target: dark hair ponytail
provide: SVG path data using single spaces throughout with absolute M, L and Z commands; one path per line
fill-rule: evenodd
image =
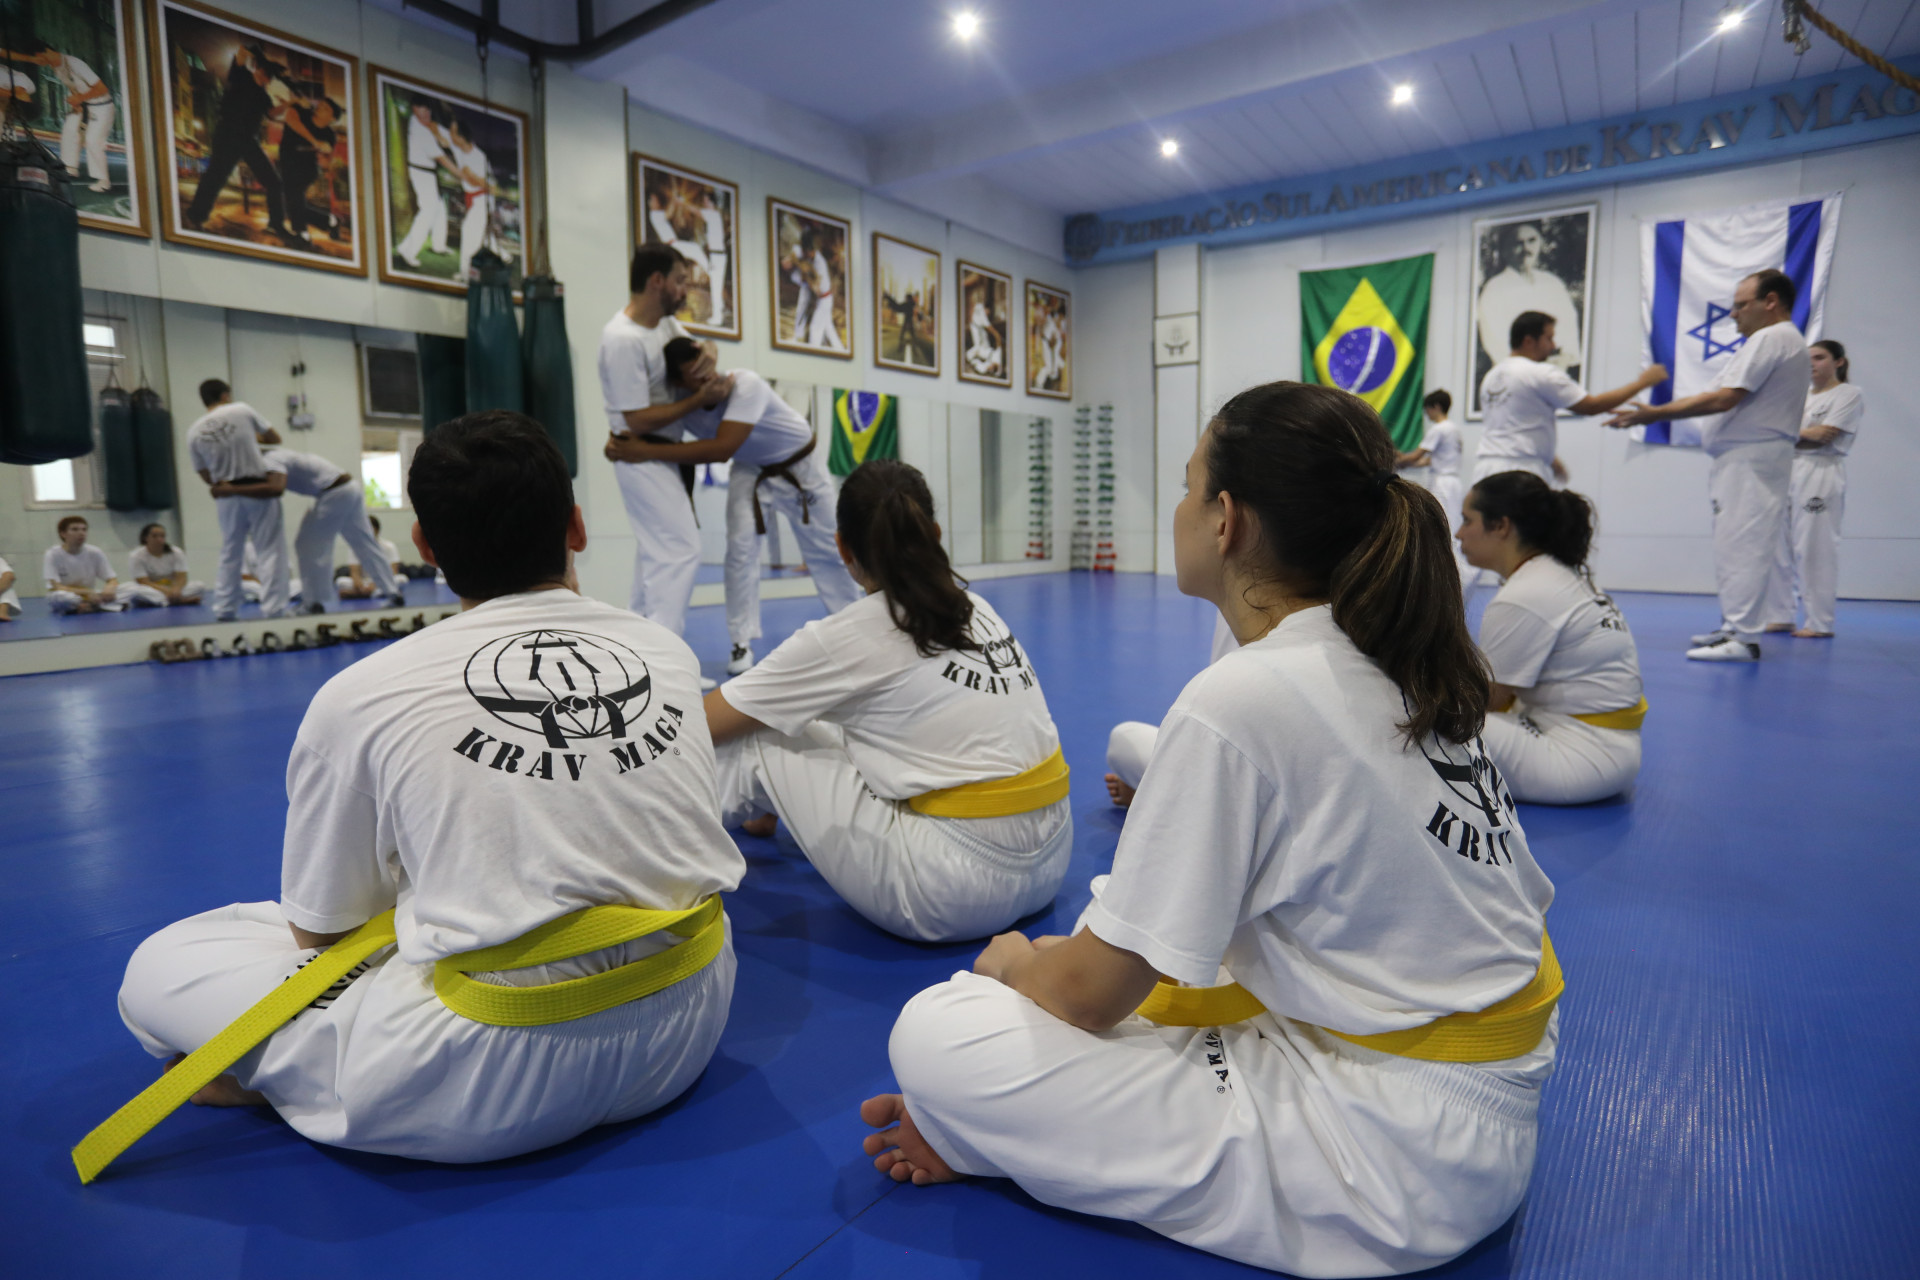
M 1375 411 L 1357 397 L 1329 387 L 1278 381 L 1241 392 L 1225 405 L 1212 422 L 1207 464 L 1209 497 L 1226 491 L 1257 515 L 1263 543 L 1279 579 L 1293 593 L 1329 598 L 1335 624 L 1401 688 L 1409 712 L 1399 727 L 1411 743 L 1432 733 L 1457 744 L 1472 740 L 1485 721 L 1491 673 L 1468 632 L 1447 515 L 1429 492 L 1393 475 L 1396 449 Z
M 1507 519 L 1513 523 L 1522 546 L 1546 553 L 1571 569 L 1583 569 L 1589 556 L 1594 529 L 1592 502 L 1577 492 L 1554 489 L 1532 472 L 1511 471 L 1492 474 L 1475 484 L 1467 497 L 1480 515 L 1483 525 Z
M 911 637 L 920 655 L 930 657 L 940 651 L 978 648 L 968 634 L 974 608 L 942 545 L 935 520 L 932 495 L 923 475 L 915 468 L 898 460 L 885 459 L 863 462 L 842 484 L 836 507 L 838 531 L 849 552 L 884 595 L 894 624 Z

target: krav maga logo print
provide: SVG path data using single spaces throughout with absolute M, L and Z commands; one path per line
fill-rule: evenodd
M 651 674 L 642 659 L 627 646 L 600 636 L 573 631 L 537 630 L 493 639 L 470 658 L 465 669 L 465 686 L 480 706 L 509 727 L 541 734 L 551 748 L 565 748 L 570 742 L 603 737 L 626 739 L 629 725 L 646 711 L 652 696 Z

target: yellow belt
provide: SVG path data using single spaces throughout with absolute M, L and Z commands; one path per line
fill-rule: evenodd
M 622 906 L 598 906 L 573 912 L 506 943 L 438 960 L 434 974 L 435 993 L 452 1011 L 477 1022 L 508 1026 L 542 1025 L 572 1020 L 635 1000 L 675 984 L 704 968 L 719 953 L 724 939 L 724 918 L 718 894 L 685 910 L 653 910 Z M 82 1182 L 90 1182 L 128 1147 L 281 1026 L 289 1022 L 367 958 L 396 940 L 391 909 L 333 944 L 90 1132 L 71 1152 Z M 476 981 L 463 972 L 529 967 L 598 951 L 664 929 L 687 939 L 665 951 L 596 975 L 535 987 L 504 987 Z
M 1602 728 L 1625 730 L 1640 730 L 1648 712 L 1648 704 L 1643 696 L 1635 706 L 1608 712 L 1577 714 L 1571 718 Z
M 1322 1028 L 1345 1041 L 1390 1054 L 1423 1060 L 1466 1063 L 1500 1061 L 1529 1052 L 1540 1042 L 1551 1014 L 1566 985 L 1548 936 L 1543 930 L 1541 963 L 1533 978 L 1521 990 L 1481 1011 L 1453 1013 L 1419 1027 L 1370 1035 L 1352 1035 Z M 1184 1026 L 1221 1026 L 1244 1020 L 1266 1011 L 1260 1000 L 1238 983 L 1202 988 L 1181 987 L 1161 981 L 1136 1012 L 1157 1024 Z
M 968 818 L 1011 816 L 1047 807 L 1067 797 L 1070 787 L 1070 773 L 1061 750 L 1057 748 L 1048 758 L 1032 768 L 1011 777 L 967 784 L 925 793 L 907 801 L 915 811 L 929 816 Z

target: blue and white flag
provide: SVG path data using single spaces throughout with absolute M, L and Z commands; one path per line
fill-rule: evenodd
M 1663 404 L 1715 388 L 1725 362 L 1744 342 L 1730 314 L 1735 287 L 1744 278 L 1767 267 L 1783 270 L 1798 286 L 1792 321 L 1810 342 L 1820 338 L 1842 197 L 1838 193 L 1819 198 L 1774 201 L 1642 226 L 1642 308 L 1647 360 L 1667 366 L 1671 378 L 1653 389 L 1648 403 Z M 1633 437 L 1647 443 L 1698 447 L 1704 417 L 1632 428 Z

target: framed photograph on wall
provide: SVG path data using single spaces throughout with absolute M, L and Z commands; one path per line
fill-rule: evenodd
M 1003 387 L 1012 386 L 1010 346 L 1012 311 L 1010 276 L 962 260 L 957 262 L 958 335 L 961 353 L 956 372 L 961 380 Z
M 1577 381 L 1582 379 L 1589 364 L 1590 334 L 1589 313 L 1598 205 L 1590 204 L 1474 221 L 1474 272 L 1470 294 L 1468 383 L 1463 396 L 1471 420 L 1481 419 L 1480 384 L 1489 369 L 1510 354 L 1509 327 L 1522 312 L 1539 311 L 1555 317 L 1559 353 L 1550 360 Z
M 525 275 L 527 268 L 523 195 L 526 180 L 529 121 L 523 113 L 496 106 L 375 66 L 369 66 L 378 137 L 374 204 L 378 214 L 375 258 L 381 281 L 464 295 L 472 258 L 484 245 Z
M 852 283 L 850 222 L 769 196 L 768 200 L 769 260 L 772 301 L 772 344 L 777 348 L 845 359 L 852 359 L 850 290 Z
M 1026 389 L 1028 394 L 1066 400 L 1072 398 L 1072 358 L 1071 297 L 1069 292 L 1028 280 L 1026 284 Z
M 135 87 L 134 0 L 70 0 L 66 3 L 13 6 L 0 31 L 0 93 L 10 92 L 11 121 L 55 152 L 73 181 L 69 186 L 83 227 L 147 237 L 150 230 L 142 109 Z
M 940 253 L 875 231 L 873 238 L 875 364 L 881 367 L 929 376 L 939 376 L 941 343 L 938 288 L 941 271 Z
M 356 58 L 188 0 L 151 0 L 148 25 L 159 159 L 162 234 L 175 243 L 355 275 L 368 272 L 360 210 L 359 66 Z
M 687 297 L 675 315 L 690 332 L 737 340 L 741 337 L 738 232 L 739 191 L 734 183 L 635 153 L 632 157 L 631 186 L 635 245 L 667 244 L 679 251 L 689 264 Z

